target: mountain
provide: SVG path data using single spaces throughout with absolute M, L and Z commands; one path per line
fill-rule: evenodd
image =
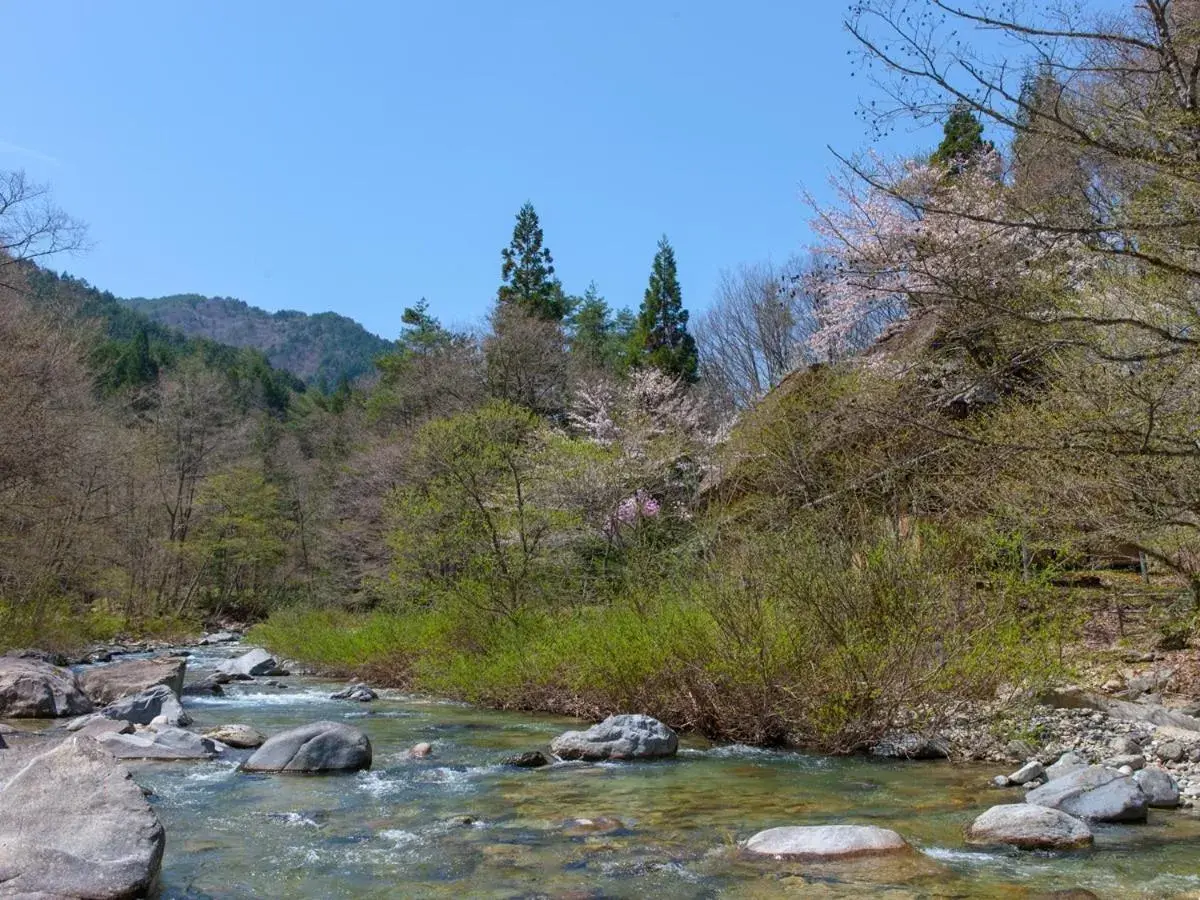
M 121 301 L 154 321 L 191 337 L 202 337 L 237 347 L 251 347 L 262 351 L 272 366 L 289 371 L 307 383 L 334 386 L 344 378 L 350 380 L 372 371 L 375 357 L 393 347 L 392 343 L 369 332 L 354 320 L 331 312 L 312 315 L 297 311 L 287 310 L 271 313 L 233 298 L 213 298 L 189 293 L 152 299 L 136 298 Z

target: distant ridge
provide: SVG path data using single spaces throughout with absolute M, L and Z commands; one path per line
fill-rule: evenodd
M 157 298 L 133 298 L 120 301 L 157 323 L 177 330 L 190 337 L 202 337 L 237 347 L 251 347 L 262 351 L 273 367 L 286 370 L 308 383 L 333 387 L 343 379 L 352 380 L 373 370 L 375 357 L 393 347 L 392 343 L 368 331 L 353 319 L 331 312 L 312 314 L 289 310 L 271 313 L 236 299 L 183 294 Z

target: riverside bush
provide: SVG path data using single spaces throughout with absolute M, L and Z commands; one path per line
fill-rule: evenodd
M 251 636 L 279 653 L 304 659 L 330 670 L 503 708 L 533 709 L 596 718 L 619 711 L 647 712 L 674 726 L 717 738 L 765 744 L 800 744 L 843 753 L 858 748 L 893 727 L 936 728 L 965 701 L 995 697 L 998 691 L 1035 687 L 1051 673 L 1067 624 L 1049 601 L 1044 585 L 1011 572 L 984 569 L 988 555 L 975 539 L 929 531 L 919 543 L 884 537 L 854 542 L 798 528 L 729 546 L 704 565 L 603 602 L 571 606 L 563 603 L 516 617 L 487 615 L 474 601 L 358 614 L 318 610 L 277 612 Z

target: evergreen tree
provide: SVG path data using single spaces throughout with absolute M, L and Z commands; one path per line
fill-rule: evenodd
M 972 108 L 964 101 L 959 101 L 953 108 L 944 126 L 944 138 L 931 156 L 931 163 L 948 167 L 952 173 L 958 173 L 968 166 L 983 153 L 993 149 L 992 143 L 982 140 L 983 126 Z
M 692 383 L 698 381 L 698 356 L 695 341 L 687 331 L 688 313 L 683 305 L 674 252 L 665 234 L 659 241 L 649 282 L 632 336 L 632 362 L 636 365 L 650 365 L 673 377 Z
M 575 360 L 590 368 L 618 371 L 624 367 L 624 360 L 628 352 L 631 328 L 627 322 L 633 317 L 626 309 L 619 312 L 616 318 L 604 298 L 600 296 L 594 282 L 589 285 L 583 297 L 573 306 L 570 316 L 570 351 Z
M 549 249 L 543 246 L 544 236 L 536 211 L 531 203 L 526 202 L 518 212 L 511 242 L 502 252 L 502 284 L 498 291 L 498 300 L 501 305 L 516 304 L 530 314 L 546 320 L 561 321 L 568 310 L 560 282 L 554 278 L 553 260 Z

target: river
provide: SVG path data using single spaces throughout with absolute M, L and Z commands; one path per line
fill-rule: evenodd
M 989 805 L 1020 800 L 1020 793 L 988 787 L 992 769 L 927 762 L 905 763 L 776 752 L 685 738 L 676 760 L 655 763 L 567 764 L 529 771 L 498 764 L 509 753 L 544 748 L 555 735 L 580 723 L 555 717 L 498 712 L 387 691 L 369 705 L 327 699 L 338 683 L 290 676 L 277 688 L 257 682 L 229 685 L 224 697 L 184 698 L 197 730 L 237 721 L 268 733 L 320 719 L 346 721 L 366 731 L 375 749 L 373 770 L 355 775 L 312 777 L 245 775 L 236 766 L 249 752 L 207 763 L 137 763 L 130 766 L 165 824 L 168 840 L 162 872 L 162 896 L 169 898 L 329 898 L 438 897 L 505 898 L 1036 897 L 1083 888 L 1102 898 L 1197 896 L 1200 891 L 1200 816 L 1154 810 L 1146 826 L 1099 826 L 1093 851 L 1063 855 L 971 851 L 962 844 L 962 827 Z M 918 849 L 911 857 L 824 866 L 742 858 L 736 845 L 760 829 L 778 825 L 842 823 L 879 824 L 897 830 Z M 240 647 L 193 650 L 188 679 L 200 676 Z M 406 751 L 418 742 L 432 742 L 433 756 L 410 760 Z

